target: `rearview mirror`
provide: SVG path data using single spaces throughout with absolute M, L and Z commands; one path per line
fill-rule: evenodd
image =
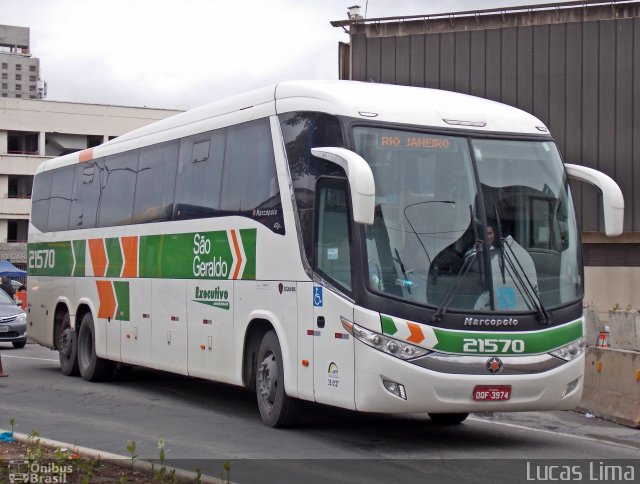
M 339 165 L 345 170 L 349 183 L 351 195 L 351 202 L 353 213 L 353 219 L 356 223 L 360 223 L 369 225 L 373 224 L 374 219 L 375 199 L 375 184 L 373 174 L 371 169 L 367 162 L 358 154 L 345 148 L 329 147 L 311 148 L 311 153 L 317 157 Z
M 576 180 L 588 183 L 597 187 L 602 192 L 606 235 L 611 237 L 620 235 L 623 231 L 624 201 L 623 194 L 616 182 L 609 176 L 597 170 L 580 165 L 570 164 L 565 164 L 566 170 L 569 177 Z

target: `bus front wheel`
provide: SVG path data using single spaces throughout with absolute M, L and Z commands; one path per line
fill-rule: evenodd
M 281 349 L 275 332 L 271 330 L 264 335 L 258 352 L 256 374 L 256 391 L 259 410 L 263 422 L 270 427 L 288 427 L 296 424 L 301 413 L 302 403 L 298 400 L 290 397 L 286 394 L 284 386 L 284 374 Z
M 432 422 L 439 425 L 454 425 L 462 423 L 470 415 L 467 413 L 429 413 L 429 416 Z
M 67 376 L 79 376 L 79 371 L 77 357 L 77 339 L 76 334 L 71 328 L 69 314 L 66 312 L 61 322 L 57 333 L 56 344 L 59 354 L 60 367 L 63 374 Z
M 88 313 L 83 316 L 78 337 L 78 346 L 77 350 L 78 356 L 78 363 L 80 374 L 84 380 L 91 381 L 104 381 L 109 379 L 113 373 L 113 362 L 97 357 L 95 349 L 95 330 L 92 314 Z

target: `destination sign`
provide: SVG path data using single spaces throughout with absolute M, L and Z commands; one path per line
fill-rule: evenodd
M 399 135 L 385 136 L 381 136 L 378 138 L 380 146 L 384 148 L 413 149 L 448 150 L 451 146 L 451 141 L 447 138 L 416 134 L 414 133 L 404 133 Z

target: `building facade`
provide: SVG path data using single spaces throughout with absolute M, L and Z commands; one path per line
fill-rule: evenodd
M 163 119 L 179 112 L 174 110 L 156 109 L 21 99 L 13 97 L 0 97 L 0 259 L 8 259 L 19 268 L 26 268 L 26 242 L 31 203 L 31 190 L 35 169 L 46 159 L 98 145 L 108 140 L 157 120 Z
M 640 183 L 640 2 L 634 1 L 586 1 L 476 11 L 445 13 L 438 15 L 367 19 L 355 15 L 348 20 L 331 22 L 333 26 L 346 29 L 351 41 L 340 45 L 340 77 L 348 79 L 444 89 L 483 97 L 518 107 L 535 115 L 548 126 L 565 161 L 595 168 L 614 178 L 621 188 L 625 198 L 624 235 L 612 239 L 605 237 L 599 193 L 592 187 L 572 182 L 572 190 L 581 225 L 585 266 L 586 301 L 604 312 L 615 306 L 640 308 L 640 199 L 635 189 Z
M 29 28 L 23 27 L 0 25 L 0 97 L 31 99 L 43 99 L 46 95 L 46 83 L 40 79 L 40 66 L 39 59 L 32 56 L 30 52 L 30 33 Z

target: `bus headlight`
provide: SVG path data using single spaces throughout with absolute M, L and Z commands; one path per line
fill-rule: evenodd
M 566 361 L 570 361 L 581 355 L 583 353 L 586 346 L 586 342 L 584 338 L 581 338 L 575 341 L 556 350 L 550 352 L 551 355 Z
M 371 347 L 388 354 L 404 360 L 420 357 L 430 353 L 429 350 L 371 331 L 351 322 L 342 316 L 341 321 L 344 328 L 357 339 Z

